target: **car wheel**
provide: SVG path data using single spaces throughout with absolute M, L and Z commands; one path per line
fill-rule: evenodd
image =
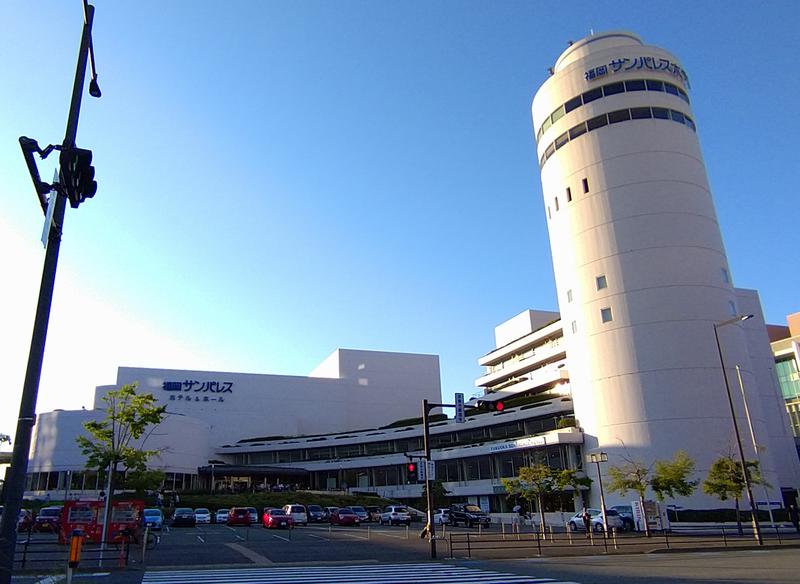
M 570 523 L 569 521 L 569 527 L 570 531 L 577 531 L 577 527 L 576 523 L 571 521 Z
M 598 523 L 594 524 L 594 531 L 597 533 L 601 533 L 603 530 L 603 526 L 601 523 Z

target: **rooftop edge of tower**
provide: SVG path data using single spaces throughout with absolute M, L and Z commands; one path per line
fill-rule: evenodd
M 616 47 L 638 45 L 643 47 L 644 43 L 640 37 L 632 32 L 620 30 L 590 35 L 576 42 L 571 43 L 569 47 L 560 55 L 555 64 L 553 71 L 558 72 L 566 67 L 571 63 L 576 61 L 595 51 Z

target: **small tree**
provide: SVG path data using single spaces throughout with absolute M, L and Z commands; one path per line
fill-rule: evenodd
M 671 461 L 657 461 L 650 467 L 641 462 L 627 457 L 622 457 L 625 462 L 622 466 L 609 466 L 609 473 L 611 481 L 608 487 L 610 491 L 618 493 L 625 496 L 630 489 L 638 494 L 641 507 L 644 510 L 644 498 L 648 488 L 652 489 L 659 501 L 663 501 L 666 495 L 673 497 L 677 495 L 682 496 L 688 496 L 694 491 L 699 481 L 689 481 L 688 478 L 694 470 L 695 463 L 685 451 L 677 451 Z M 647 537 L 651 536 L 648 522 L 645 517 L 645 533 Z
M 741 464 L 730 454 L 715 460 L 710 469 L 707 477 L 703 483 L 703 489 L 705 493 L 716 497 L 723 501 L 734 498 L 738 535 L 744 535 L 741 522 L 739 501 L 746 486 Z M 746 461 L 745 464 L 751 484 L 766 484 L 761 475 L 758 463 L 754 461 Z
M 448 496 L 450 492 L 446 490 L 441 480 L 434 480 L 430 482 L 431 486 L 432 502 L 434 509 L 448 506 Z M 425 508 L 427 500 L 427 483 L 423 483 L 422 496 L 422 503 L 421 507 Z
M 120 464 L 129 471 L 138 472 L 145 471 L 148 458 L 157 452 L 141 448 L 133 443 L 142 437 L 149 428 L 160 423 L 165 415 L 166 406 L 157 406 L 155 397 L 151 394 L 138 394 L 136 390 L 138 384 L 134 383 L 109 392 L 101 399 L 105 402 L 106 419 L 87 422 L 83 425 L 92 438 L 78 436 L 76 440 L 82 452 L 87 458 L 86 465 L 88 469 L 108 470 L 110 472 L 108 497 L 112 498 L 115 487 L 115 475 Z M 110 518 L 106 517 L 106 526 Z
M 520 468 L 518 477 L 509 479 L 502 479 L 503 484 L 510 495 L 514 495 L 528 501 L 530 507 L 533 500 L 536 500 L 540 516 L 541 531 L 545 531 L 544 497 L 556 490 L 556 481 L 555 474 L 549 466 L 542 464 L 537 464 L 533 466 Z
M 128 489 L 132 489 L 139 495 L 146 493 L 148 491 L 156 490 L 161 487 L 167 474 L 161 470 L 154 470 L 146 469 L 144 470 L 135 470 L 127 472 L 124 481 L 124 487 Z
M 580 477 L 578 469 L 565 469 L 555 473 L 555 486 L 558 491 L 563 491 L 569 486 L 580 496 L 582 504 L 584 499 L 583 493 L 581 487 L 589 488 L 594 481 L 584 474 Z

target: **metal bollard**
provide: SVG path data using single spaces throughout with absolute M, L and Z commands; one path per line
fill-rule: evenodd
M 145 527 L 144 535 L 142 540 L 141 561 L 142 565 L 146 564 L 145 563 L 145 559 L 147 544 L 149 533 L 149 527 Z
M 482 534 L 482 525 L 480 522 L 478 525 L 478 535 L 481 536 Z
M 617 550 L 619 549 L 617 543 L 617 530 L 616 528 L 612 528 L 612 534 L 614 549 Z
M 565 523 L 565 529 L 568 535 L 568 540 L 570 545 L 574 544 L 573 543 L 572 534 L 572 530 L 569 526 L 569 525 Z
M 548 528 L 550 533 L 550 540 L 551 542 L 555 541 L 554 538 L 553 526 L 549 524 Z
M 501 521 L 501 527 L 502 539 L 505 540 L 505 523 L 502 523 Z
M 409 537 L 410 524 L 406 524 L 406 538 L 408 541 Z

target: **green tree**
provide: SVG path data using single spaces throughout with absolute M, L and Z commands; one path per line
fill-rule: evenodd
M 518 477 L 509 479 L 503 477 L 502 482 L 508 494 L 524 499 L 532 506 L 532 502 L 536 500 L 540 516 L 540 525 L 543 533 L 545 529 L 544 502 L 544 497 L 557 489 L 556 474 L 549 466 L 542 464 L 536 464 L 532 466 L 520 468 Z
M 746 486 L 741 463 L 729 454 L 715 460 L 710 469 L 707 477 L 703 483 L 703 491 L 707 494 L 714 496 L 723 501 L 734 498 L 738 535 L 744 535 L 741 522 L 739 501 Z M 758 463 L 754 461 L 746 461 L 745 464 L 751 484 L 762 484 L 768 486 L 761 475 Z
M 639 461 L 623 456 L 624 464 L 619 466 L 613 465 L 609 467 L 609 474 L 611 481 L 608 487 L 610 491 L 615 492 L 625 496 L 629 490 L 638 493 L 641 508 L 644 509 L 645 495 L 649 487 L 659 501 L 663 501 L 665 497 L 686 496 L 691 495 L 698 485 L 698 481 L 690 481 L 689 477 L 694 470 L 695 464 L 685 451 L 678 450 L 672 460 L 660 460 L 649 466 Z M 650 531 L 648 523 L 645 519 L 645 533 L 649 538 Z
M 107 496 L 112 498 L 116 485 L 116 474 L 120 466 L 131 472 L 145 472 L 147 460 L 158 451 L 142 449 L 142 444 L 136 445 L 135 442 L 141 439 L 147 431 L 160 423 L 165 415 L 166 406 L 157 406 L 154 395 L 137 393 L 137 382 L 109 392 L 102 399 L 105 404 L 105 419 L 87 422 L 83 425 L 90 437 L 79 435 L 76 440 L 83 454 L 87 457 L 86 468 L 90 469 L 107 470 L 110 474 L 110 485 Z
M 441 480 L 434 480 L 430 482 L 431 486 L 432 502 L 434 509 L 439 508 L 446 507 L 449 505 L 448 498 L 450 492 L 446 490 Z M 423 483 L 422 498 L 420 507 L 425 508 L 427 504 L 427 483 Z
M 565 491 L 567 487 L 571 487 L 575 494 L 579 495 L 583 504 L 584 498 L 581 488 L 589 488 L 593 481 L 582 472 L 575 469 L 565 469 L 555 472 L 555 488 L 559 491 Z
M 164 471 L 152 469 L 147 469 L 143 470 L 135 470 L 127 472 L 124 481 L 124 487 L 135 491 L 139 495 L 143 494 L 148 491 L 157 490 L 164 482 L 166 475 Z

